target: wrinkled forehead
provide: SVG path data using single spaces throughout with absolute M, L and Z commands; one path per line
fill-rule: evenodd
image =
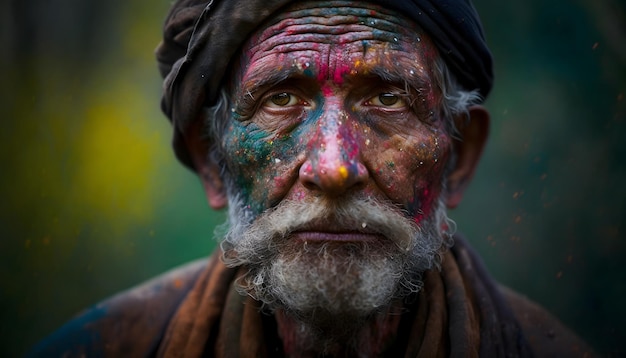
M 399 36 L 409 37 L 415 41 L 420 41 L 421 30 L 414 22 L 405 18 L 396 11 L 372 3 L 351 1 L 326 1 L 322 2 L 308 1 L 290 5 L 272 17 L 252 35 L 248 42 L 262 42 L 279 34 L 286 35 L 318 35 L 325 36 L 329 42 L 337 43 L 353 40 L 355 35 L 371 38 L 392 43 L 399 41 Z M 306 41 L 307 37 L 301 37 L 301 41 Z
M 393 67 L 394 59 L 410 54 L 418 60 L 420 70 L 430 72 L 434 60 L 438 55 L 437 50 L 428 37 L 413 21 L 406 18 L 394 10 L 370 3 L 350 1 L 308 1 L 287 6 L 273 16 L 256 30 L 242 47 L 236 68 L 243 70 L 250 61 L 265 56 L 265 61 L 270 57 L 279 62 L 289 54 L 293 56 L 316 53 L 313 57 L 326 56 L 336 56 L 361 60 L 378 62 L 379 67 Z M 362 56 L 354 55 L 362 52 Z

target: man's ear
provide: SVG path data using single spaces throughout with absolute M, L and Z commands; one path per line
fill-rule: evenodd
M 197 120 L 185 131 L 184 138 L 185 144 L 193 162 L 196 171 L 202 182 L 207 200 L 210 206 L 215 210 L 223 208 L 227 205 L 227 197 L 223 181 L 221 175 L 219 164 L 212 161 L 208 156 L 210 143 L 204 139 L 203 124 L 203 120 Z
M 464 192 L 473 176 L 488 137 L 490 121 L 490 117 L 488 112 L 483 106 L 475 105 L 470 107 L 468 111 L 469 121 L 465 115 L 459 117 L 456 122 L 457 128 L 460 138 L 453 139 L 453 147 L 456 157 L 456 162 L 453 169 L 449 174 L 447 178 L 447 191 L 446 204 L 448 208 L 454 208 L 461 202 Z

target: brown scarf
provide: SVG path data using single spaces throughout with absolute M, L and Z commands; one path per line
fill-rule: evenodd
M 400 345 L 405 357 L 527 357 L 531 355 L 517 322 L 494 282 L 488 275 L 479 259 L 468 247 L 463 238 L 456 236 L 455 246 L 445 255 L 441 271 L 431 270 L 424 275 L 424 286 L 414 303 L 408 305 L 399 327 L 395 345 Z M 158 353 L 158 357 L 273 357 L 282 355 L 282 344 L 278 336 L 275 319 L 271 316 L 261 313 L 258 302 L 237 293 L 234 284 L 238 270 L 226 268 L 220 260 L 218 254 L 214 254 L 204 272 L 181 305 L 168 327 Z

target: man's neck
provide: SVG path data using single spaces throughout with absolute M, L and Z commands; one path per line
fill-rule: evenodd
M 383 311 L 365 320 L 351 319 L 347 317 L 337 317 L 335 322 L 321 327 L 316 327 L 301 321 L 281 309 L 277 310 L 275 314 L 279 335 L 283 343 L 284 352 L 287 357 L 307 357 L 330 356 L 334 357 L 351 356 L 380 356 L 391 341 L 395 340 L 400 322 L 402 303 L 395 303 Z

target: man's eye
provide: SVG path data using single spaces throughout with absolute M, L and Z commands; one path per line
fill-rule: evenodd
M 266 104 L 270 107 L 282 107 L 297 105 L 300 101 L 299 97 L 286 92 L 283 92 L 274 94 L 267 100 Z
M 392 93 L 382 93 L 377 96 L 370 98 L 367 102 L 368 105 L 385 107 L 390 108 L 402 108 L 405 104 L 400 96 Z

